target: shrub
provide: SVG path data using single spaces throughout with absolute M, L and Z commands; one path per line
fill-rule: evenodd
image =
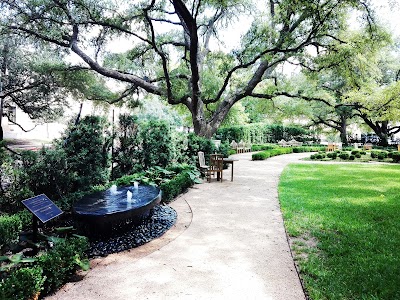
M 279 146 L 274 144 L 253 144 L 251 148 L 252 151 L 260 151 L 269 150 L 277 148 L 279 148 Z
M 109 151 L 111 144 L 111 139 L 110 135 L 107 131 L 107 123 L 105 119 L 97 116 L 87 116 L 80 121 L 78 125 L 73 125 L 68 128 L 64 135 L 63 140 L 59 145 L 66 152 L 67 168 L 67 172 L 74 175 L 73 181 L 74 185 L 72 191 L 84 190 L 89 188 L 93 185 L 99 185 L 106 183 L 109 177 L 109 170 L 110 162 Z
M 20 183 L 29 187 L 30 190 L 36 195 L 44 193 L 51 199 L 57 200 L 63 195 L 72 191 L 75 178 L 76 180 L 75 173 L 68 170 L 67 165 L 68 167 L 66 152 L 62 149 L 48 149 L 42 148 L 39 152 L 27 151 L 23 151 L 21 158 L 23 168 L 20 177 Z
M 316 155 L 314 154 L 310 156 L 310 159 L 314 160 L 315 158 L 316 160 Z
M 367 154 L 366 151 L 360 151 L 361 156 L 362 155 L 366 155 Z
M 151 120 L 140 125 L 139 133 L 140 132 L 141 145 L 140 160 L 143 170 L 147 169 L 154 166 L 159 166 L 164 168 L 171 163 L 172 157 L 172 137 L 170 129 L 170 126 L 167 122 L 158 120 Z
M 39 257 L 38 264 L 43 270 L 43 274 L 46 278 L 44 285 L 44 293 L 47 294 L 55 290 L 65 283 L 70 276 L 74 273 L 77 268 L 79 261 L 86 257 L 84 253 L 88 248 L 88 242 L 86 238 L 81 238 L 76 237 L 60 241 L 55 244 L 54 248 Z
M 379 153 L 378 151 L 371 151 L 371 158 L 377 158 Z
M 162 190 L 162 202 L 168 203 L 170 201 L 194 184 L 194 180 L 190 177 L 189 171 L 183 171 L 183 172 L 179 174 L 172 179 L 160 185 L 160 189 Z
M 343 160 L 348 160 L 349 158 L 349 154 L 345 152 L 344 152 L 340 154 L 339 153 L 339 157 Z
M 386 156 L 382 153 L 379 153 L 377 156 L 378 160 L 383 160 L 385 157 Z
M 138 133 L 139 129 L 139 125 L 136 116 L 124 114 L 119 116 L 119 120 L 118 129 L 116 135 L 117 142 L 118 146 L 115 150 L 113 160 L 116 164 L 113 173 L 113 178 L 112 179 L 136 172 L 138 168 L 134 167 L 138 164 L 138 150 L 140 142 Z
M 393 162 L 398 163 L 400 162 L 400 152 L 393 152 L 392 155 Z
M 326 154 L 327 157 L 333 159 L 334 161 L 337 157 L 337 153 L 335 152 L 330 152 Z
M 204 138 L 196 135 L 197 134 L 191 133 L 189 134 L 188 135 L 188 141 L 187 148 L 184 152 L 185 162 L 186 162 L 193 165 L 198 165 L 198 152 L 200 151 L 204 152 L 204 155 L 207 163 L 210 156 L 210 154 L 215 153 L 215 146 L 213 142 L 209 139 Z
M 292 153 L 293 151 L 293 149 L 289 147 L 285 148 L 276 148 L 269 150 L 267 150 L 260 152 L 252 154 L 252 160 L 264 160 L 270 157 L 271 157 L 284 154 Z
M 237 143 L 241 140 L 255 144 L 264 143 L 275 143 L 283 139 L 287 141 L 294 139 L 301 141 L 308 140 L 312 140 L 311 136 L 310 131 L 304 129 L 300 127 L 294 126 L 285 126 L 277 124 L 270 125 L 263 123 L 252 123 L 254 124 L 242 125 L 237 125 L 220 127 L 217 131 L 216 136 L 218 139 L 231 142 L 234 139 Z M 259 151 L 264 149 L 254 150 L 255 151 Z
M 355 154 L 356 159 L 357 158 L 361 158 L 362 154 L 361 156 L 361 152 L 360 154 L 359 152 Z
M 322 154 L 319 153 L 315 155 L 315 159 L 322 159 L 323 158 Z
M 355 155 L 350 155 L 349 158 L 349 160 L 355 160 Z
M 0 287 L 0 299 L 12 299 L 21 300 L 32 299 L 42 290 L 45 279 L 43 275 L 43 270 L 39 267 L 34 267 L 30 268 L 25 268 L 15 269 L 1 282 Z
M 0 249 L 5 245 L 7 245 L 18 241 L 19 234 L 22 228 L 22 222 L 18 215 L 12 215 L 8 216 L 6 215 L 2 215 L 4 216 L 0 216 Z
M 252 154 L 252 160 L 264 160 L 270 157 L 270 153 L 266 152 L 260 152 Z
M 351 153 L 353 155 L 355 155 L 359 153 L 361 151 L 357 150 L 352 150 Z

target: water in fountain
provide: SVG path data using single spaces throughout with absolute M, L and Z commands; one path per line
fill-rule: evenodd
M 117 187 L 114 183 L 110 188 L 111 189 L 109 189 L 111 194 L 114 195 L 115 195 L 119 192 L 117 192 Z
M 130 203 L 132 202 L 132 195 L 133 195 L 131 191 L 128 190 L 126 194 L 127 196 L 127 202 Z

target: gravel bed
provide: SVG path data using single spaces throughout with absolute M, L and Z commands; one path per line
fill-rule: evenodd
M 153 214 L 148 218 L 144 220 L 140 224 L 133 227 L 122 233 L 114 234 L 111 237 L 98 239 L 91 241 L 89 250 L 87 252 L 89 258 L 105 256 L 109 254 L 116 253 L 137 247 L 146 243 L 162 235 L 173 226 L 177 218 L 177 214 L 175 210 L 168 206 L 164 205 L 159 205 L 153 208 Z

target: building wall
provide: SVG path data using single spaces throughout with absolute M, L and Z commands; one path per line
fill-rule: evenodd
M 50 141 L 61 136 L 62 132 L 66 129 L 68 121 L 72 118 L 77 116 L 80 104 L 75 103 L 71 105 L 71 109 L 68 109 L 62 118 L 57 122 L 46 123 L 35 126 L 35 122 L 30 119 L 29 116 L 17 107 L 15 113 L 15 121 L 27 130 L 34 129 L 28 132 L 24 132 L 20 127 L 9 122 L 7 118 L 3 116 L 2 122 L 5 139 L 37 140 L 44 141 Z M 106 115 L 111 123 L 112 120 L 112 112 L 113 108 L 111 107 L 107 109 L 94 107 L 89 100 L 83 103 L 81 118 L 87 115 Z M 120 108 L 115 108 L 115 123 L 121 110 Z

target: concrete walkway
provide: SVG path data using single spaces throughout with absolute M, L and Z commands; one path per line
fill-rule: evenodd
M 288 163 L 293 162 L 310 154 L 294 154 L 279 156 L 263 161 L 251 162 L 251 154 L 240 154 L 233 157 L 239 159 L 234 166 L 234 181 L 230 182 L 230 169 L 224 171 L 224 181 L 197 185 L 171 204 L 178 213 L 177 225 L 161 237 L 143 246 L 123 253 L 110 255 L 103 259 L 97 259 L 92 262 L 93 267 L 81 281 L 68 284 L 55 294 L 47 299 L 114 299 L 272 299 L 292 300 L 305 298 L 289 249 L 277 196 L 277 186 L 281 172 Z

